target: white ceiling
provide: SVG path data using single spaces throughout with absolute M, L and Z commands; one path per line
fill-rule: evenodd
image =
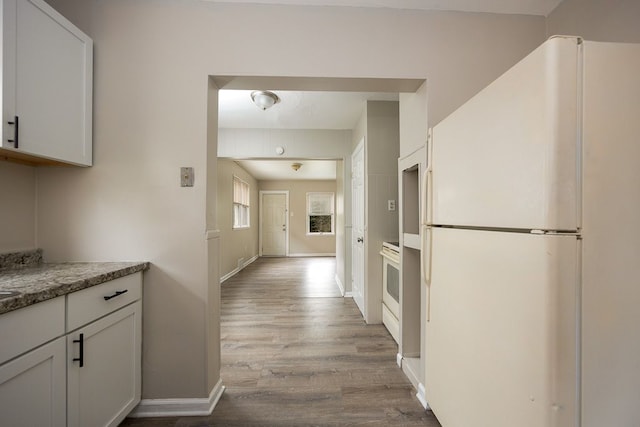
M 397 101 L 399 97 L 398 93 L 350 92 L 304 91 L 274 91 L 281 100 L 274 106 L 264 111 L 253 103 L 250 96 L 252 90 L 219 90 L 219 128 L 293 129 L 318 129 L 349 130 L 354 129 L 361 116 L 367 100 Z M 258 180 L 336 180 L 336 160 L 309 160 L 288 159 L 286 160 L 237 160 L 237 163 Z M 291 163 L 302 163 L 302 167 L 296 172 L 291 167 Z
M 219 90 L 219 128 L 293 129 L 326 129 L 349 130 L 354 128 L 362 113 L 366 100 L 383 100 L 398 101 L 398 93 L 346 92 L 300 91 L 272 91 L 277 94 L 281 101 L 267 110 L 260 109 L 253 103 L 250 96 L 252 90 Z M 267 90 L 271 88 L 255 88 Z
M 288 159 L 286 160 L 236 160 L 237 163 L 258 180 L 336 180 L 336 161 L 332 160 L 308 160 Z M 303 164 L 298 171 L 294 171 L 291 166 L 294 163 Z
M 546 16 L 563 0 L 208 0 L 220 3 L 248 3 L 294 5 L 317 6 L 331 6 L 364 7 L 426 10 L 477 12 L 534 15 Z

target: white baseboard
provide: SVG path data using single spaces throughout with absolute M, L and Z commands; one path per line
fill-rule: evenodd
M 418 391 L 416 395 L 417 398 L 420 402 L 424 408 L 426 410 L 430 410 L 430 408 L 425 395 L 425 388 L 423 384 L 419 383 L 418 387 Z
M 421 379 L 418 374 L 419 366 L 419 358 L 415 357 L 408 357 L 405 354 L 403 357 L 401 369 L 417 391 L 418 386 L 421 382 Z
M 134 418 L 167 417 L 180 416 L 206 416 L 210 415 L 221 397 L 225 389 L 220 379 L 211 392 L 208 398 L 161 399 L 143 399 L 140 403 L 128 416 Z
M 259 257 L 260 256 L 256 255 L 254 256 L 243 263 L 241 269 L 243 269 L 245 268 L 252 263 L 258 259 Z
M 345 291 L 344 286 L 339 277 L 337 273 L 335 276 L 335 278 L 336 282 L 339 288 L 342 295 L 345 296 Z
M 346 293 L 345 291 L 344 297 L 347 298 L 351 298 L 353 297 L 353 293 L 351 291 L 347 291 Z
M 396 360 L 397 364 L 401 369 L 402 365 L 403 356 L 399 353 L 397 353 Z
M 247 266 L 257 260 L 259 256 L 255 254 L 255 256 L 251 258 L 246 261 L 239 267 L 233 270 L 220 278 L 220 283 L 222 283 L 232 277 L 238 273 Z
M 238 268 L 237 268 L 233 270 L 220 278 L 220 283 L 222 283 L 232 277 L 238 273 L 239 273 L 240 269 Z
M 291 253 L 287 256 L 290 257 L 335 257 L 335 253 Z

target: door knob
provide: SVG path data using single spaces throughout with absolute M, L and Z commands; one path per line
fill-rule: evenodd
M 358 237 L 357 240 L 358 243 L 363 243 L 364 239 L 362 237 Z

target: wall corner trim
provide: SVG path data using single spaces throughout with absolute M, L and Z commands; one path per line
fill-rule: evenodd
M 220 379 L 212 390 L 208 398 L 187 398 L 165 399 L 142 399 L 140 403 L 127 417 L 140 418 L 182 416 L 206 416 L 210 415 L 224 392 L 225 388 Z
M 346 291 L 343 284 L 338 275 L 339 274 L 335 274 L 335 280 L 338 286 L 343 297 L 345 296 L 346 292 Z
M 215 238 L 220 238 L 220 234 L 221 234 L 220 230 L 207 230 L 206 233 L 206 240 L 217 239 Z

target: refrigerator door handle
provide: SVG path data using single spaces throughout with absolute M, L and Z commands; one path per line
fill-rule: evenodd
M 420 212 L 422 225 L 431 225 L 431 204 L 430 197 L 432 193 L 431 187 L 432 177 L 432 172 L 430 168 L 427 168 L 424 173 L 422 179 L 422 188 Z
M 422 226 L 421 241 L 421 252 L 420 256 L 421 262 L 421 271 L 423 283 L 425 284 L 427 290 L 426 294 L 427 298 L 426 321 L 430 321 L 430 296 L 431 274 L 431 265 L 432 243 L 432 227 L 425 225 Z
M 426 192 L 428 177 L 428 169 L 423 172 L 422 181 L 420 202 L 420 223 L 424 226 L 426 222 L 427 190 Z
M 426 145 L 427 155 L 427 169 L 431 170 L 432 161 L 433 145 L 433 128 L 429 128 L 427 132 L 427 141 Z
M 425 175 L 423 178 L 423 191 L 422 195 L 423 197 L 422 224 L 431 225 L 432 222 L 432 169 L 433 138 L 433 129 L 429 127 L 427 134 L 426 150 L 427 155 L 425 171 Z

